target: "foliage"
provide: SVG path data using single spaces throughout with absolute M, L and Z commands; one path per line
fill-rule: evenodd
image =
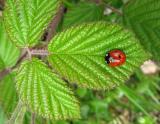
M 25 61 L 20 67 L 18 73 L 16 77 L 16 87 L 21 99 L 27 106 L 31 111 L 43 116 L 44 117 L 52 119 L 68 119 L 79 118 L 79 108 L 78 103 L 76 99 L 71 91 L 65 84 L 59 77 L 51 72 L 44 63 L 39 60 L 34 58 L 35 59 Z
M 144 47 L 153 54 L 153 58 L 156 60 L 160 60 L 159 54 L 160 50 L 160 39 L 159 35 L 160 31 L 159 24 L 160 26 L 160 10 L 160 1 L 158 0 L 135 0 L 130 2 L 123 8 L 124 14 L 124 24 L 128 26 L 130 28 L 135 32 L 137 36 L 140 40 Z
M 11 43 L 11 42 L 7 36 L 4 26 L 0 17 L 0 70 L 2 70 L 2 69 L 14 66 L 19 56 L 20 52 L 18 48 L 17 49 L 13 43 Z
M 159 12 L 160 2 L 157 0 L 60 0 L 6 0 L 3 14 L 0 13 L 3 19 L 0 20 L 0 108 L 0 123 L 13 124 L 104 124 L 159 124 L 160 100 L 159 50 Z M 110 67 L 104 58 L 110 51 L 118 49 L 124 52 L 126 56 L 126 61 L 120 66 Z M 158 67 L 158 71 L 150 75 L 143 74 L 140 69 L 140 65 L 150 57 L 150 52 Z M 47 37 L 53 34 L 53 37 L 49 42 Z
M 135 39 L 133 34 L 125 30 L 121 27 L 117 25 L 110 24 L 103 22 L 96 22 L 98 23 L 83 24 L 80 26 L 73 27 L 57 35 L 52 39 L 48 49 L 51 54 L 49 57 L 49 61 L 58 72 L 60 74 L 71 82 L 77 82 L 80 86 L 85 87 L 96 89 L 109 89 L 124 82 L 132 73 L 135 69 L 141 65 L 143 61 L 147 59 L 147 54 L 143 50 L 139 44 L 139 42 Z M 105 55 L 112 49 L 119 49 L 123 50 L 126 54 L 127 58 L 126 63 L 122 66 L 113 68 L 106 66 L 106 63 L 104 59 Z
M 68 11 L 64 16 L 63 24 L 63 28 L 66 28 L 76 24 L 76 25 L 86 22 L 90 22 L 103 20 L 105 18 L 103 14 L 103 11 L 104 9 L 102 5 L 97 5 L 96 3 L 86 2 L 81 2 L 77 4 L 73 4 L 73 5 L 69 7 Z
M 44 31 L 55 14 L 59 5 L 60 4 L 58 0 L 15 0 L 7 0 L 6 3 L 6 8 L 4 12 L 4 22 L 7 29 L 9 35 L 11 39 L 16 45 L 16 46 L 23 47 L 31 47 L 37 44 L 38 43 L 43 32 Z

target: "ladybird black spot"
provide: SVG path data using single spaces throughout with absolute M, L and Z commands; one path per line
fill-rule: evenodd
M 110 62 L 110 55 L 109 54 L 105 56 L 105 60 L 107 63 L 108 65 Z

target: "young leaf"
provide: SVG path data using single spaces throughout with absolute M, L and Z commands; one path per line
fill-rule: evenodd
M 82 2 L 79 3 L 69 8 L 67 13 L 64 16 L 63 24 L 63 28 L 69 27 L 73 25 L 78 24 L 85 22 L 90 22 L 102 20 L 104 16 L 103 15 L 103 7 L 101 7 L 101 6 L 94 3 Z
M 159 60 L 160 60 L 160 55 L 159 57 L 160 49 L 160 36 L 159 38 L 160 30 L 160 1 L 158 0 L 135 0 L 133 1 L 132 1 L 123 8 L 124 14 L 123 20 L 125 25 L 132 29 L 140 40 L 143 46 L 153 54 L 154 59 Z
M 5 30 L 4 26 L 1 20 L 0 21 L 0 70 L 1 70 L 6 67 L 10 67 L 14 66 L 17 61 L 18 58 L 20 53 L 20 50 L 16 48 L 13 44 L 8 38 L 6 33 Z
M 16 83 L 18 94 L 19 92 L 20 97 L 28 106 L 32 112 L 47 118 L 56 119 L 66 119 L 79 118 L 79 109 L 78 102 L 74 96 L 73 95 L 72 91 L 66 86 L 65 82 L 60 79 L 57 75 L 52 73 L 43 62 L 35 58 L 34 59 L 25 61 L 20 67 L 16 79 L 17 83 Z
M 55 14 L 60 2 L 59 0 L 16 0 L 7 0 L 6 3 L 6 7 L 4 13 L 4 19 L 5 25 L 7 29 L 9 35 L 12 40 L 17 46 L 22 47 L 31 47 L 35 45 L 36 45 L 42 34 L 44 30 L 48 25 L 51 20 Z
M 77 82 L 81 86 L 90 88 L 99 89 L 103 88 L 106 89 L 110 88 L 127 80 L 137 67 L 139 67 L 143 62 L 143 61 L 147 59 L 147 55 L 140 45 L 139 43 L 132 33 L 124 29 L 120 26 L 114 24 L 110 24 L 103 22 L 96 22 L 98 23 L 82 24 L 83 25 L 73 27 L 63 32 L 58 34 L 54 37 L 49 45 L 48 49 L 51 55 L 49 57 L 49 61 L 58 72 L 60 74 L 72 82 Z M 106 53 L 114 49 L 120 49 L 125 53 L 127 58 L 125 63 L 121 66 L 115 67 L 109 67 L 105 60 Z
M 10 74 L 6 76 L 0 81 L 0 92 L 1 90 L 0 97 L 0 103 L 2 107 L 2 108 L 7 116 L 11 116 L 10 115 L 13 111 L 17 103 L 17 100 L 18 98 L 16 93 L 14 78 L 15 75 L 14 74 Z

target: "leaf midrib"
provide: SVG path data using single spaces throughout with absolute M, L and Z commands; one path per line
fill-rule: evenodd
M 66 55 L 71 56 L 69 55 L 82 56 L 92 56 L 101 57 L 105 57 L 105 54 L 86 54 L 72 53 L 63 53 L 53 52 L 49 52 L 50 55 Z

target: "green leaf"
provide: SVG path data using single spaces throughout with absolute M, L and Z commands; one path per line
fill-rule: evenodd
M 33 116 L 30 112 L 26 112 L 24 118 L 24 123 L 22 124 L 30 124 L 31 120 L 32 122 L 33 117 L 31 116 Z M 40 116 L 37 116 L 37 115 L 33 113 L 34 115 L 35 120 L 35 124 L 42 124 L 42 121 L 43 123 L 45 119 Z M 46 122 L 45 124 L 47 124 Z
M 58 72 L 60 74 L 71 82 L 77 82 L 80 86 L 90 88 L 99 89 L 104 88 L 102 89 L 107 89 L 111 88 L 116 85 L 120 84 L 127 80 L 132 73 L 133 73 L 135 69 L 139 67 L 148 56 L 142 48 L 137 40 L 132 33 L 124 29 L 120 26 L 103 22 L 96 22 L 98 23 L 82 24 L 83 25 L 73 27 L 63 32 L 56 35 L 51 41 L 49 45 L 48 49 L 51 55 L 49 57 L 49 61 Z M 120 49 L 125 53 L 127 58 L 125 63 L 121 66 L 117 67 L 110 67 L 106 64 L 105 57 L 108 52 L 114 49 Z
M 13 44 L 8 38 L 3 24 L 1 20 L 0 21 L 0 70 L 6 67 L 11 67 L 15 65 L 20 54 L 20 50 L 16 48 Z
M 86 2 L 81 2 L 77 4 L 72 6 L 72 7 L 69 8 L 67 12 L 64 16 L 63 24 L 63 28 L 70 27 L 71 25 L 80 24 L 84 22 L 90 22 L 102 20 L 104 16 L 103 15 L 104 8 L 100 5 L 94 4 L 96 3 Z
M 2 59 L 0 57 L 0 70 L 3 70 L 5 67 L 5 65 Z
M 146 49 L 152 53 L 155 60 L 160 60 L 160 55 L 159 57 L 160 49 L 160 35 L 159 37 L 160 31 L 160 1 L 158 0 L 135 0 L 133 1 L 132 1 L 123 8 L 124 15 L 123 20 L 125 25 L 134 31 L 137 36 L 144 47 Z
M 5 122 L 5 116 L 3 111 L 1 107 L 0 108 L 0 124 L 4 124 Z
M 6 7 L 4 13 L 4 19 L 5 25 L 7 29 L 9 35 L 12 40 L 17 46 L 22 47 L 31 47 L 37 44 L 37 43 L 41 37 L 41 36 L 43 32 L 47 27 L 49 23 L 55 14 L 60 2 L 59 0 L 16 0 L 7 0 L 6 3 Z
M 23 62 L 19 69 L 18 74 L 16 78 L 17 83 L 16 84 L 18 93 L 19 93 L 21 99 L 25 102 L 32 112 L 47 118 L 56 119 L 68 119 L 79 118 L 80 114 L 79 110 L 78 101 L 77 101 L 69 87 L 66 86 L 65 82 L 60 79 L 57 75 L 52 73 L 43 62 L 35 58 L 34 59 Z
M 3 109 L 6 115 L 7 114 L 9 117 L 10 115 L 13 111 L 17 103 L 18 98 L 16 92 L 14 78 L 15 74 L 10 74 L 6 76 L 3 78 L 4 79 L 0 81 L 0 92 L 1 90 L 0 97 L 0 104 L 1 104 Z

